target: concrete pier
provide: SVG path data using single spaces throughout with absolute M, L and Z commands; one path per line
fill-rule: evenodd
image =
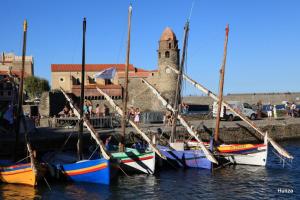
M 39 152 L 43 152 L 51 150 L 57 150 L 63 147 L 66 149 L 76 149 L 77 135 L 77 131 L 76 127 L 70 128 L 58 128 L 40 127 L 31 130 L 29 137 L 33 147 L 35 149 Z M 257 126 L 268 133 L 277 142 L 288 140 L 300 139 L 300 118 L 283 117 L 283 118 L 267 120 L 269 119 L 258 120 L 254 121 Z M 234 121 L 230 122 L 226 121 L 221 121 L 220 130 L 220 140 L 226 143 L 247 143 L 249 142 L 258 143 L 262 141 L 262 137 L 245 123 L 242 121 Z M 209 136 L 214 130 L 215 120 L 193 120 L 189 122 L 198 132 L 202 139 L 207 141 L 209 140 Z M 15 135 L 13 134 L 2 134 L 0 141 L 0 155 L 8 155 L 13 152 Z M 158 127 L 167 134 L 171 131 L 171 127 L 167 127 L 162 124 L 141 124 L 140 127 L 145 133 L 152 132 L 157 132 Z M 117 141 L 121 132 L 121 128 L 117 128 L 113 129 L 97 129 L 100 138 L 104 140 L 109 135 L 113 135 L 114 140 Z M 86 147 L 95 143 L 86 129 L 83 137 Z M 179 137 L 183 138 L 183 137 L 187 138 L 188 134 L 184 127 L 178 126 L 177 130 Z M 20 139 L 19 150 L 20 154 L 25 153 L 24 136 L 22 133 Z M 126 129 L 127 133 L 136 132 L 131 126 Z

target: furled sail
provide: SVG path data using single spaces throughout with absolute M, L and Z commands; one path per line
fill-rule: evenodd
M 179 114 L 178 113 L 177 118 L 183 126 L 187 129 L 188 133 L 196 139 L 199 143 L 201 148 L 208 159 L 212 162 L 218 164 L 217 160 L 214 157 L 210 151 L 204 146 L 203 142 L 192 129 L 182 116 Z M 168 103 L 159 93 L 153 86 L 144 79 L 142 79 L 151 90 L 162 103 L 163 105 L 174 113 L 175 111 L 173 107 L 169 104 Z
M 246 117 L 240 112 L 233 109 L 227 102 L 223 100 L 222 103 L 223 107 L 224 106 L 234 113 L 238 116 L 255 130 L 263 136 L 265 136 L 265 133 L 261 130 L 250 120 Z M 187 75 L 183 74 L 183 78 L 193 85 L 195 87 L 213 99 L 217 101 L 219 100 L 217 96 L 212 92 L 200 84 L 193 80 L 189 77 Z M 291 155 L 276 142 L 269 136 L 268 135 L 268 140 L 271 144 L 278 152 L 278 153 L 287 158 L 292 159 L 293 159 L 293 156 Z M 178 73 L 178 70 L 177 70 L 173 68 L 169 67 L 173 72 Z

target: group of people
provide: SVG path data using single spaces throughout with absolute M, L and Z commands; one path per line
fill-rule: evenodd
M 299 109 L 298 109 L 296 104 L 294 102 L 292 103 L 286 102 L 284 105 L 286 113 L 287 116 L 296 117 L 300 116 L 299 115 Z M 269 103 L 266 108 L 268 118 L 272 118 L 273 117 L 277 118 L 277 110 L 276 105 L 271 105 L 271 103 Z M 260 106 L 258 106 L 258 111 L 261 110 Z M 258 113 L 260 113 L 259 111 Z
M 299 113 L 299 109 L 298 111 L 297 106 L 293 101 L 291 105 L 288 101 L 287 103 L 286 101 L 285 108 L 287 112 L 287 116 L 296 117 L 298 117 Z
M 131 106 L 128 113 L 128 117 L 129 119 L 134 121 L 137 125 L 140 123 L 141 113 L 139 109 L 140 108 L 135 108 L 132 106 Z
M 73 109 L 72 109 L 66 105 L 65 105 L 62 111 L 57 114 L 61 117 L 74 117 L 74 114 Z

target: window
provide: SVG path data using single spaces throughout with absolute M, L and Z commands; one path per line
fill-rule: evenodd
M 244 103 L 244 108 L 252 109 L 252 108 L 248 103 Z
M 105 85 L 109 85 L 112 84 L 111 79 L 105 79 Z
M 161 58 L 161 52 L 159 52 L 159 58 Z
M 165 53 L 165 58 L 169 58 L 170 57 L 170 53 L 171 52 L 167 51 Z
M 171 49 L 171 43 L 169 43 L 169 49 Z
M 3 96 L 3 91 L 1 91 L 0 94 L 0 96 Z
M 95 84 L 96 83 L 94 78 L 90 76 L 88 76 L 89 85 L 90 84 Z
M 9 96 L 11 96 L 11 91 L 8 91 L 7 94 Z
M 58 80 L 60 80 L 60 82 L 64 82 L 64 78 L 62 77 Z

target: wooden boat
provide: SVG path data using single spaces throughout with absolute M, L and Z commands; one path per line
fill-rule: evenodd
M 4 163 L 4 161 L 1 161 L 0 172 L 0 181 L 6 183 L 23 184 L 32 186 L 36 186 L 37 182 L 37 177 L 35 172 L 31 164 L 32 163 L 11 164 L 13 163 L 8 162 Z
M 130 40 L 131 22 L 132 8 L 130 4 L 128 12 L 128 32 L 127 45 L 125 75 L 124 97 L 123 104 L 123 110 L 118 106 L 115 103 L 112 98 L 99 88 L 96 88 L 105 98 L 118 113 L 122 118 L 122 130 L 121 139 L 119 147 L 115 147 L 112 152 L 111 150 L 112 157 L 118 159 L 120 164 L 120 169 L 127 173 L 139 173 L 154 174 L 155 170 L 155 153 L 157 153 L 160 157 L 165 158 L 159 150 L 155 146 L 144 132 L 131 120 L 127 118 L 127 110 L 128 88 L 128 72 L 130 49 Z M 127 120 L 131 126 L 137 130 L 137 131 L 149 145 L 151 147 L 148 149 L 143 149 L 143 150 L 132 148 L 125 148 L 125 135 Z
M 224 106 L 238 116 L 245 122 L 260 134 L 264 137 L 264 143 L 256 145 L 254 144 L 249 144 L 243 145 L 239 144 L 221 145 L 216 145 L 217 155 L 221 156 L 231 162 L 237 164 L 245 164 L 252 165 L 265 166 L 267 161 L 268 147 L 267 143 L 270 142 L 276 151 L 285 158 L 289 159 L 293 159 L 293 156 L 292 156 L 271 138 L 267 134 L 263 132 L 251 121 L 241 113 L 232 108 L 227 102 L 222 100 L 223 86 L 226 57 L 227 44 L 228 32 L 229 28 L 226 28 L 226 36 L 224 50 L 224 54 L 223 65 L 221 70 L 220 89 L 220 93 L 219 97 L 210 91 L 206 88 L 179 71 L 173 68 L 169 67 L 169 69 L 177 74 L 182 74 L 183 78 L 186 80 L 198 89 L 213 99 L 219 102 L 218 115 L 218 117 L 222 106 Z M 217 118 L 216 131 L 220 130 L 219 129 L 219 121 Z M 218 137 L 218 132 L 214 136 L 216 141 Z
M 23 27 L 23 41 L 22 60 L 22 64 L 20 81 L 18 89 L 18 98 L 17 111 L 12 111 L 16 113 L 16 120 L 14 121 L 14 125 L 13 129 L 16 134 L 14 155 L 14 159 L 16 160 L 17 150 L 19 143 L 20 126 L 20 122 L 22 122 L 24 128 L 25 134 L 25 141 L 27 150 L 29 154 L 30 162 L 16 162 L 5 160 L 0 160 L 0 181 L 5 183 L 22 184 L 33 186 L 36 186 L 38 181 L 43 174 L 44 170 L 41 165 L 36 162 L 33 153 L 28 137 L 27 127 L 24 115 L 23 114 L 23 110 L 22 106 L 23 102 L 23 89 L 25 61 L 26 44 L 27 34 L 27 22 L 25 19 Z M 12 77 L 10 78 L 12 83 L 15 89 L 16 87 L 15 83 Z M 12 104 L 15 104 L 16 99 L 12 99 Z
M 84 91 L 85 61 L 85 40 L 86 24 L 86 20 L 84 17 L 83 24 L 83 36 L 82 71 L 81 92 L 80 105 L 80 109 L 79 109 L 73 105 L 73 102 L 67 94 L 61 89 L 62 92 L 69 103 L 74 112 L 78 119 L 83 120 L 80 123 L 79 130 L 77 148 L 78 154 L 74 153 L 59 153 L 49 154 L 44 156 L 44 160 L 48 163 L 50 168 L 59 173 L 52 173 L 53 176 L 61 175 L 68 180 L 78 182 L 85 182 L 105 184 L 110 184 L 110 180 L 114 177 L 118 168 L 113 166 L 115 162 L 113 159 L 110 159 L 110 155 L 105 151 L 105 148 L 101 140 L 100 141 L 96 135 L 96 132 L 92 126 L 83 114 Z M 85 125 L 89 131 L 92 137 L 100 148 L 102 154 L 100 158 L 94 159 L 84 160 L 82 150 L 82 142 L 81 137 L 83 130 L 83 125 Z M 60 178 L 61 176 L 57 177 Z
M 169 161 L 165 163 L 171 163 L 171 166 L 175 164 L 180 167 L 189 167 L 209 169 L 211 168 L 211 163 L 218 163 L 210 151 L 207 149 L 202 141 L 188 123 L 178 112 L 179 103 L 181 99 L 180 95 L 181 87 L 182 76 L 178 76 L 177 81 L 176 89 L 176 93 L 174 101 L 174 108 L 169 104 L 153 86 L 144 79 L 141 80 L 146 84 L 162 103 L 166 108 L 173 112 L 174 118 L 179 120 L 182 125 L 186 128 L 189 134 L 199 142 L 201 150 L 192 150 L 186 147 L 184 141 L 178 142 L 175 137 L 177 122 L 177 120 L 173 120 L 172 126 L 172 130 L 169 145 L 169 147 L 165 146 L 157 146 L 162 153 Z M 182 74 L 185 60 L 187 43 L 189 30 L 189 21 L 187 21 L 185 27 L 183 49 L 180 66 L 179 67 L 180 72 L 177 74 Z
M 216 146 L 216 150 L 215 155 L 218 158 L 223 158 L 229 162 L 233 164 L 250 165 L 261 166 L 265 166 L 267 162 L 268 148 L 268 143 L 267 136 L 266 134 L 264 141 L 264 143 L 258 144 L 222 144 L 218 146 Z M 191 148 L 195 149 L 199 149 L 199 144 L 195 141 L 191 141 L 193 142 L 188 142 L 187 145 Z
M 125 152 L 120 152 L 112 153 L 112 157 L 118 159 L 120 164 L 121 169 L 125 171 L 127 173 L 139 173 L 154 174 L 155 170 L 155 152 L 151 151 L 140 151 L 136 149 L 132 148 L 125 148 Z
M 58 154 L 53 153 L 49 153 L 44 156 L 44 160 L 50 163 L 52 167 L 51 172 L 52 170 L 52 176 L 57 178 L 60 180 L 65 180 L 77 182 L 85 182 L 103 184 L 109 185 L 111 180 L 114 178 L 118 170 L 115 162 L 103 158 L 77 161 L 77 155 L 71 152 L 66 152 Z
M 211 169 L 211 161 L 207 159 L 206 155 L 204 153 L 201 149 L 179 150 L 172 150 L 172 149 L 165 146 L 159 146 L 158 144 L 158 147 L 161 151 L 167 158 L 169 163 L 174 166 L 181 167 L 199 168 L 206 169 Z

